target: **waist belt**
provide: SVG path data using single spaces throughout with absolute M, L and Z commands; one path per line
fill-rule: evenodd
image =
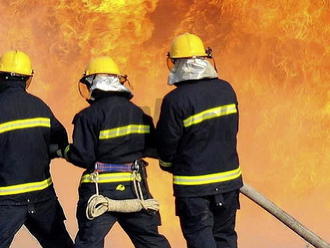
M 93 173 L 88 174 L 84 174 L 81 179 L 80 183 L 104 183 L 125 182 L 132 181 L 136 180 L 141 181 L 141 177 L 140 172 L 141 169 L 139 163 L 140 161 L 137 160 L 132 163 L 124 164 L 117 164 L 107 163 L 95 162 L 95 169 Z M 145 167 L 146 163 L 141 160 L 144 164 Z
M 96 162 L 95 167 L 95 171 L 100 172 L 132 172 L 132 163 L 124 164 L 118 164 L 106 163 Z
M 94 174 L 96 173 L 87 174 L 83 175 L 81 179 L 80 183 L 96 183 L 94 182 L 101 183 L 105 183 L 124 182 L 133 181 L 134 179 L 133 173 L 131 172 L 116 172 L 114 173 L 110 173 Z

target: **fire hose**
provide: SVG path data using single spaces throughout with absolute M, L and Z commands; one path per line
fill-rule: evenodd
M 276 205 L 249 185 L 245 184 L 240 190 L 241 193 L 274 216 L 275 217 L 308 242 L 312 245 L 317 248 L 330 248 L 330 244 L 311 231 L 290 215 Z

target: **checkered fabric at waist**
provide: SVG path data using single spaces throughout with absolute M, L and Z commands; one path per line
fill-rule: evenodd
M 122 164 L 104 163 L 100 162 L 96 162 L 95 167 L 95 171 L 100 172 L 132 172 L 132 163 Z

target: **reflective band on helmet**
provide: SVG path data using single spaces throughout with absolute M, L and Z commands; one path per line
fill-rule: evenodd
M 24 129 L 38 127 L 45 127 L 49 128 L 51 127 L 50 120 L 49 118 L 45 118 L 37 117 L 39 118 L 24 119 L 7 122 L 0 124 L 0 134 L 3 133 L 11 131 L 20 129 Z
M 23 184 L 14 185 L 10 186 L 0 187 L 0 195 L 9 195 L 18 194 L 36 191 L 42 190 L 46 188 L 52 184 L 52 182 L 51 178 L 48 178 L 48 179 L 38 182 L 27 183 Z
M 201 185 L 215 183 L 233 180 L 241 176 L 241 170 L 239 166 L 237 169 L 229 171 L 204 175 L 194 176 L 178 176 L 174 175 L 173 179 L 173 183 L 177 185 Z
M 132 173 L 130 172 L 126 172 L 122 173 L 107 173 L 99 174 L 97 177 L 97 182 L 100 183 L 107 183 L 118 182 L 133 181 L 134 178 Z M 93 183 L 95 182 L 94 177 L 94 175 L 90 174 L 84 174 L 81 179 L 81 183 Z
M 101 130 L 100 133 L 99 138 L 100 140 L 105 139 L 118 138 L 116 137 L 124 136 L 132 134 L 141 134 L 150 133 L 150 126 L 148 125 L 131 124 L 131 125 L 124 126 L 106 130 Z
M 165 167 L 171 167 L 172 165 L 172 163 L 171 162 L 167 162 L 160 160 L 159 161 L 160 166 Z
M 209 119 L 215 118 L 232 114 L 237 113 L 237 109 L 235 104 L 229 104 L 227 105 L 219 106 L 214 108 L 208 109 L 197 114 L 191 116 L 187 118 L 183 121 L 185 127 L 188 127 L 202 122 Z

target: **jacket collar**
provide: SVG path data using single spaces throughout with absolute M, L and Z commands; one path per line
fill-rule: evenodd
M 131 93 L 127 92 L 107 92 L 98 90 L 94 90 L 93 93 L 92 97 L 93 96 L 95 100 L 88 100 L 86 101 L 90 104 L 92 104 L 102 99 L 112 97 L 122 97 L 128 99 L 126 100 L 130 100 L 133 96 Z
M 1 80 L 0 83 L 0 92 L 3 92 L 7 90 L 14 90 L 25 91 L 26 83 L 25 81 L 17 81 L 5 80 Z

